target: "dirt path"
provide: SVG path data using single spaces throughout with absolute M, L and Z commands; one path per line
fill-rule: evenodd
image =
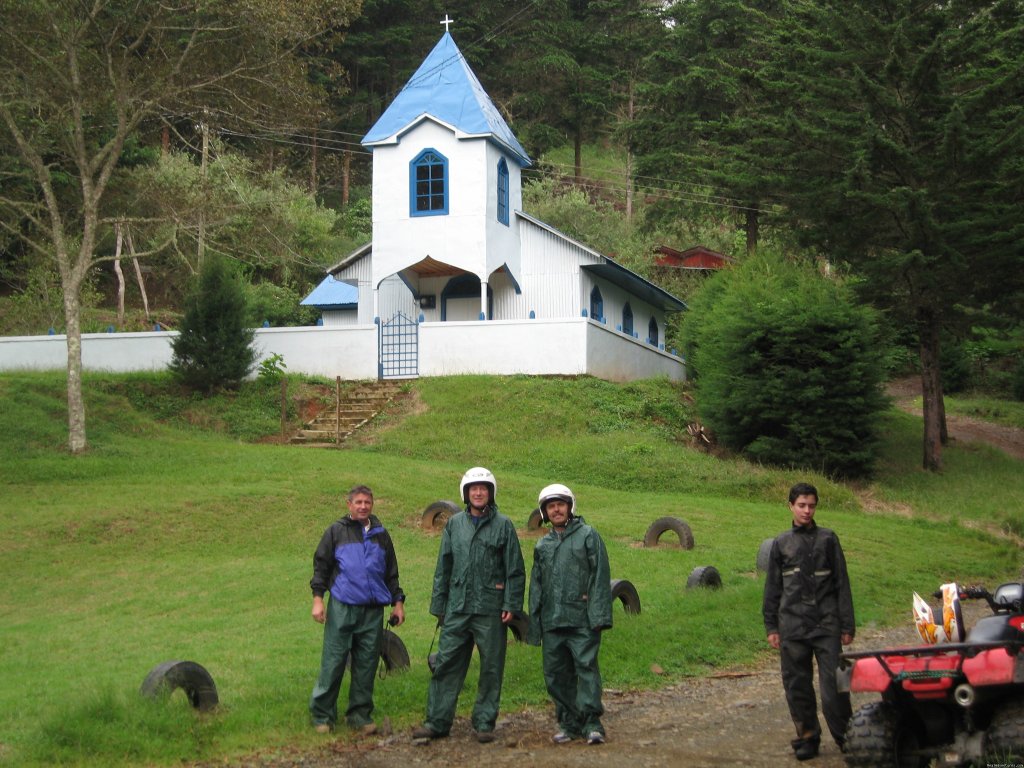
M 947 430 L 951 440 L 965 443 L 982 442 L 993 446 L 1015 458 L 1024 460 L 1024 430 L 968 417 L 947 414 Z M 921 417 L 921 407 L 919 401 L 921 394 L 921 382 L 917 376 L 891 382 L 886 391 L 892 397 L 896 406 L 906 412 Z
M 459 717 L 450 737 L 422 745 L 413 744 L 408 731 L 356 741 L 343 730 L 325 740 L 324 746 L 313 751 L 251 755 L 230 765 L 269 768 L 394 768 L 484 765 L 547 768 L 677 768 L 722 768 L 728 766 L 766 768 L 797 764 L 788 743 L 792 727 L 785 704 L 776 659 L 756 667 L 724 671 L 710 678 L 688 680 L 654 692 L 605 691 L 607 744 L 592 747 L 579 742 L 558 747 L 549 741 L 555 724 L 551 707 L 501 715 L 497 741 L 483 746 L 474 741 L 467 720 Z M 863 627 L 851 649 L 858 650 L 919 643 L 916 633 L 909 621 L 906 626 L 883 631 Z M 820 756 L 809 764 L 818 768 L 841 768 L 845 763 L 836 746 L 826 736 Z M 854 708 L 877 697 L 854 695 Z

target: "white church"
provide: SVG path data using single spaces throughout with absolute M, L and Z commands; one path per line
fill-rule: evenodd
M 475 76 L 447 31 L 361 143 L 372 151 L 372 241 L 330 268 L 327 278 L 301 303 L 321 308 L 323 327 L 374 325 L 379 328 L 378 375 L 382 378 L 459 373 L 591 374 L 614 381 L 663 375 L 675 380 L 685 378 L 683 361 L 665 346 L 666 314 L 686 309 L 683 302 L 629 270 L 522 211 L 521 171 L 532 162 Z
M 315 327 L 256 329 L 254 342 L 260 361 L 279 354 L 289 372 L 357 380 L 464 374 L 591 375 L 616 382 L 664 375 L 672 380 L 685 380 L 685 362 L 665 344 L 666 315 L 686 309 L 682 301 L 629 270 L 522 211 L 521 171 L 532 162 L 490 99 L 447 31 L 361 143 L 372 151 L 372 240 L 329 269 L 327 278 L 301 303 L 321 309 L 321 323 Z M 132 371 L 165 369 L 171 360 L 174 333 L 158 329 L 145 333 L 95 333 L 82 335 L 82 364 L 86 370 Z M 66 364 L 66 336 L 0 337 L 0 369 L 62 369 Z

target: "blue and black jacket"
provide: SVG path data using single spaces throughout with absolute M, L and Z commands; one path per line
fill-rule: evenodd
M 328 590 L 333 599 L 349 605 L 377 606 L 390 605 L 406 600 L 400 585 L 397 561 L 392 540 L 379 519 L 371 514 L 369 530 L 349 516 L 345 516 L 327 528 L 313 557 L 313 576 L 310 583 L 313 595 L 322 597 Z

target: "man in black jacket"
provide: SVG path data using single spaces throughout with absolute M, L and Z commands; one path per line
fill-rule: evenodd
M 836 674 L 842 646 L 852 643 L 855 630 L 852 596 L 842 547 L 834 531 L 815 525 L 814 518 L 818 500 L 817 490 L 811 484 L 799 483 L 790 490 L 789 503 L 793 519 L 792 528 L 778 535 L 773 543 L 764 590 L 763 613 L 768 643 L 781 652 L 781 669 L 784 688 L 797 736 L 791 743 L 798 760 L 817 757 L 821 734 L 813 685 L 813 662 L 817 661 L 822 708 L 829 731 L 838 745 L 843 749 L 846 727 L 852 713 L 849 694 L 837 691 Z
M 377 730 L 372 719 L 374 678 L 378 665 L 383 629 L 383 606 L 390 605 L 392 622 L 397 625 L 404 621 L 404 594 L 400 586 L 397 561 L 391 538 L 378 518 L 372 515 L 373 493 L 366 485 L 357 485 L 347 493 L 348 514 L 327 528 L 314 554 L 311 587 L 313 595 L 312 619 L 324 625 L 321 669 L 310 700 L 310 712 L 315 729 L 322 733 L 330 733 L 337 721 L 337 702 L 347 656 L 351 658 L 351 678 L 346 722 L 368 736 Z M 331 597 L 325 608 L 324 596 L 328 591 Z

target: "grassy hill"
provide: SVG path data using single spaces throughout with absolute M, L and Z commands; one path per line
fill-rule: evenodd
M 412 670 L 377 681 L 377 712 L 402 727 L 418 722 L 424 708 L 434 621 L 426 612 L 438 537 L 419 528 L 420 513 L 435 499 L 456 499 L 460 474 L 471 465 L 484 465 L 496 472 L 500 508 L 522 527 L 523 550 L 529 567 L 534 537 L 525 526 L 541 486 L 560 481 L 574 488 L 582 515 L 604 534 L 614 577 L 632 580 L 643 602 L 640 616 L 626 616 L 619 605 L 601 653 L 605 684 L 611 688 L 653 687 L 757 659 L 767 652 L 760 616 L 762 580 L 753 567 L 760 542 L 789 525 L 784 493 L 795 480 L 808 479 L 821 490 L 820 523 L 837 529 L 848 555 L 859 625 L 908 620 L 911 591 L 930 591 L 946 580 L 993 583 L 1016 577 L 1021 567 L 1019 548 L 1002 531 L 1020 529 L 1024 483 L 1019 462 L 982 447 L 951 447 L 941 476 L 920 472 L 920 423 L 894 410 L 888 417 L 884 460 L 875 481 L 854 488 L 808 473 L 781 472 L 690 448 L 684 430 L 692 408 L 683 389 L 661 380 L 618 385 L 591 379 L 457 377 L 411 382 L 407 398 L 358 443 L 344 450 L 317 450 L 251 441 L 277 429 L 276 389 L 253 382 L 238 395 L 207 401 L 182 397 L 164 376 L 86 376 L 90 452 L 75 458 L 64 453 L 65 409 L 61 375 L 24 373 L 0 375 L 0 494 L 0 681 L 0 765 L 167 765 L 278 746 L 312 744 L 306 706 L 319 661 L 320 629 L 310 618 L 309 581 L 313 548 L 327 524 L 342 513 L 341 494 L 361 481 L 376 490 L 376 512 L 393 532 L 408 600 L 408 622 L 398 631 L 412 656 Z M 151 667 L 174 658 L 203 663 L 217 682 L 222 706 L 211 716 L 195 717 L 179 693 L 169 704 L 140 699 L 137 689 Z M 511 710 L 545 703 L 538 648 L 510 647 L 502 709 Z M 650 522 L 668 514 L 688 521 L 696 542 L 694 550 L 640 546 Z M 715 565 L 725 584 L 716 592 L 685 590 L 686 576 L 701 565 Z M 462 697 L 461 714 L 473 699 L 472 683 Z

